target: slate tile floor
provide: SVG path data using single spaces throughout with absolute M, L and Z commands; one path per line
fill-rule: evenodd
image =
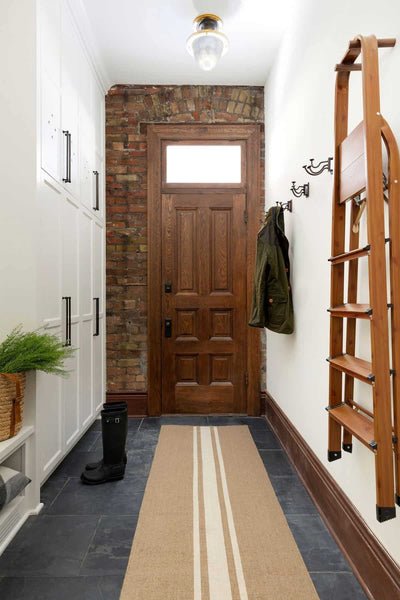
M 79 476 L 86 463 L 98 459 L 101 449 L 100 420 L 95 423 L 42 488 L 43 512 L 38 516 L 30 517 L 0 559 L 0 599 L 6 600 L 118 600 L 144 491 L 160 429 L 162 424 L 214 425 L 248 424 L 275 491 L 317 590 L 321 600 L 365 600 L 365 596 L 346 560 L 328 531 L 306 491 L 265 420 L 260 418 L 212 416 L 208 417 L 169 417 L 138 419 L 130 419 L 127 445 L 128 461 L 125 480 L 94 487 L 82 485 Z

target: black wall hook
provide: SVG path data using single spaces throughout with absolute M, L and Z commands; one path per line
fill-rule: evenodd
M 314 159 L 310 158 L 310 165 L 304 165 L 303 167 L 309 175 L 316 176 L 320 175 L 323 171 L 328 170 L 330 174 L 333 174 L 332 163 L 334 157 L 330 157 L 325 161 L 321 161 L 318 165 L 314 165 Z
M 304 195 L 305 197 L 309 197 L 309 183 L 296 187 L 295 184 L 297 183 L 294 181 L 292 181 L 292 186 L 290 189 L 294 196 L 298 197 L 298 198 Z
M 292 212 L 292 200 L 287 201 L 289 202 L 284 203 L 280 202 L 276 202 L 276 205 L 281 207 L 283 211 L 287 210 L 288 212 Z

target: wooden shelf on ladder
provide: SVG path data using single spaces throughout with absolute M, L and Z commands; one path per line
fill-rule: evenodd
M 342 449 L 351 453 L 353 436 L 375 454 L 376 512 L 378 521 L 383 522 L 396 516 L 395 501 L 400 505 L 400 460 L 397 440 L 400 436 L 400 338 L 400 289 L 400 167 L 399 152 L 394 136 L 380 112 L 378 48 L 394 47 L 395 39 L 377 40 L 375 36 L 359 36 L 352 41 L 341 63 L 337 67 L 335 114 L 335 164 L 332 223 L 331 285 L 329 383 L 329 428 L 328 461 L 340 459 Z M 363 121 L 348 135 L 348 101 L 350 72 L 362 71 Z M 385 244 L 389 241 L 385 236 L 382 149 L 382 139 L 386 145 L 389 161 L 389 179 L 388 183 L 390 235 L 390 305 L 387 298 L 386 257 Z M 346 201 L 351 202 L 350 218 L 351 224 L 355 223 L 360 210 L 359 199 L 364 192 L 366 201 L 368 244 L 359 248 L 359 227 L 350 227 L 349 248 L 345 250 L 346 224 Z M 368 319 L 370 323 L 371 341 L 371 363 L 356 357 L 356 324 L 358 319 Z M 370 303 L 358 303 L 357 296 L 359 258 L 368 258 Z M 373 414 L 354 402 L 354 382 L 355 378 L 370 385 L 373 395 Z M 345 303 L 345 263 L 348 263 L 347 298 Z M 391 373 L 393 377 L 394 436 L 392 422 L 392 402 Z M 391 307 L 391 341 L 389 334 L 388 306 Z M 393 449 L 395 458 L 396 490 L 393 472 Z M 347 319 L 346 336 L 344 341 L 343 319 Z M 392 370 L 390 366 L 390 341 L 392 346 Z M 361 63 L 354 62 L 361 56 Z M 344 373 L 344 394 L 342 387 Z

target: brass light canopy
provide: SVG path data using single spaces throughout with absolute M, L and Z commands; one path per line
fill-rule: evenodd
M 222 31 L 222 19 L 216 15 L 212 14 L 202 14 L 195 18 L 193 22 L 194 33 L 191 34 L 187 40 L 186 47 L 189 53 L 194 57 L 195 61 L 202 70 L 207 71 L 213 70 L 221 57 L 226 54 L 229 48 L 229 41 L 226 35 Z

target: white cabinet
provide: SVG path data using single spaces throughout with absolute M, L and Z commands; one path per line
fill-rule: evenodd
M 40 0 L 41 6 L 39 13 L 40 57 L 39 73 L 40 85 L 40 174 L 38 188 L 39 224 L 38 229 L 38 280 L 37 295 L 39 324 L 77 349 L 65 366 L 70 374 L 66 379 L 40 374 L 37 379 L 38 431 L 37 439 L 39 479 L 44 481 L 92 422 L 104 401 L 105 350 L 104 275 L 105 263 L 104 240 L 104 93 L 100 88 L 80 42 L 67 3 L 57 0 Z

